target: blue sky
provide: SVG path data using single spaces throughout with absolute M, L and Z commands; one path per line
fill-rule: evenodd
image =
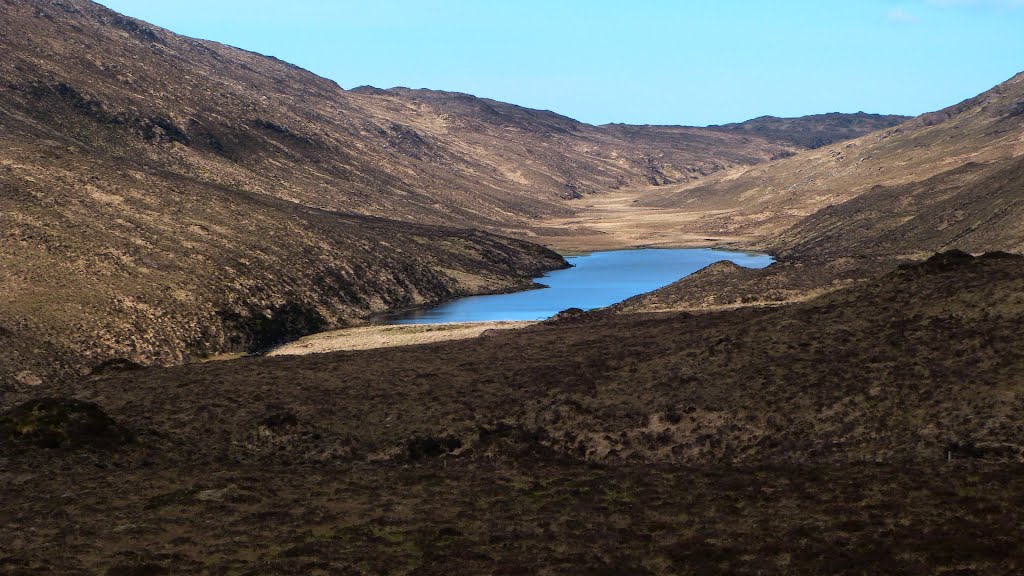
M 983 91 L 1024 69 L 1024 0 L 797 0 L 793 1 L 675 0 L 179 0 L 100 0 L 107 7 L 190 36 L 211 39 L 281 58 L 336 81 L 345 88 L 368 84 L 380 87 L 403 86 L 461 91 L 536 108 L 549 109 L 594 124 L 610 122 L 701 125 L 738 121 L 762 115 L 794 116 L 835 111 L 916 114 L 948 106 Z

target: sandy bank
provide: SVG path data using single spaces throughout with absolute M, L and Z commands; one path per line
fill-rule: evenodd
M 286 355 L 302 355 L 347 350 L 362 350 L 413 345 L 452 340 L 458 340 L 479 337 L 485 330 L 500 330 L 522 328 L 536 323 L 531 321 L 496 321 L 489 322 L 392 325 L 368 326 L 345 329 L 315 334 L 281 346 L 267 353 L 271 356 Z

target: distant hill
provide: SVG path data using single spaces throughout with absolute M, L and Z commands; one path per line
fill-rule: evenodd
M 805 148 L 814 149 L 841 141 L 856 138 L 862 135 L 898 125 L 910 119 L 910 116 L 872 114 L 858 112 L 853 114 L 837 113 L 820 114 L 793 118 L 782 118 L 771 116 L 764 116 L 742 122 L 708 127 L 714 129 L 737 133 L 745 133 L 780 141 L 784 141 Z
M 385 90 L 363 87 L 350 91 L 369 98 L 369 104 L 405 115 L 405 121 L 418 123 L 416 129 L 432 141 L 457 150 L 472 150 L 472 162 L 487 162 L 491 167 L 480 175 L 494 173 L 510 181 L 493 184 L 507 192 L 507 197 L 519 201 L 525 196 L 546 200 L 563 200 L 630 186 L 659 185 L 690 181 L 732 166 L 756 164 L 801 149 L 793 144 L 760 137 L 743 138 L 702 128 L 616 125 L 592 126 L 549 111 L 536 110 L 461 93 L 421 89 L 393 88 Z M 442 118 L 444 124 L 440 131 L 437 125 L 420 125 L 424 117 Z M 518 215 L 513 212 L 503 218 L 508 220 Z M 466 183 L 463 187 L 473 188 L 478 183 Z M 558 211 L 566 207 L 559 202 Z

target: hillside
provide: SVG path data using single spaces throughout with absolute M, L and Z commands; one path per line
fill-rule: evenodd
M 692 315 L 591 315 L 462 342 L 309 356 L 260 358 L 97 376 L 65 388 L 79 397 L 101 404 L 120 422 L 182 443 L 182 458 L 212 458 L 227 446 L 206 445 L 204 439 L 239 437 L 266 407 L 257 398 L 274 389 L 289 389 L 288 396 L 275 399 L 323 437 L 318 445 L 294 446 L 287 459 L 314 462 L 322 458 L 361 461 L 406 458 L 404 447 L 417 436 L 452 437 L 467 455 L 483 450 L 479 431 L 503 426 L 528 432 L 542 445 L 564 456 L 602 462 L 661 461 L 683 465 L 796 461 L 858 461 L 867 456 L 892 461 L 942 459 L 947 444 L 1019 444 L 1016 411 L 1023 408 L 1008 397 L 1024 364 L 1016 328 L 1024 315 L 1024 257 L 972 257 L 951 252 L 888 272 L 875 279 L 795 305 Z M 233 398 L 240 402 L 214 419 L 199 413 Z M 278 456 L 248 452 L 237 445 L 230 452 L 239 459 Z M 889 413 L 904 409 L 902 421 L 890 421 Z M 182 403 L 182 392 L 203 401 Z M 979 361 L 969 366 L 960 361 L 966 354 Z M 661 432 L 657 443 L 643 436 Z M 698 439 L 696 428 L 713 438 Z
M 212 458 L 224 448 L 241 459 L 278 456 L 205 443 L 204 439 L 238 438 L 266 407 L 257 398 L 273 389 L 288 389 L 289 395 L 275 399 L 323 437 L 317 445 L 295 446 L 286 458 L 298 461 L 404 459 L 406 445 L 417 436 L 456 438 L 466 456 L 484 449 L 479 431 L 503 426 L 526 431 L 545 447 L 568 457 L 602 462 L 661 461 L 683 465 L 796 461 L 858 461 L 866 457 L 903 461 L 943 459 L 948 444 L 1019 444 L 1018 403 L 1009 396 L 1024 365 L 1017 328 L 1024 314 L 1024 257 L 995 254 L 978 258 L 951 252 L 888 272 L 873 280 L 790 306 L 690 315 L 590 315 L 462 342 L 298 357 L 257 358 L 92 377 L 64 390 L 104 406 L 118 422 L 182 443 L 181 458 Z M 232 398 L 240 402 L 214 419 L 199 414 Z M 891 421 L 890 412 L 903 409 L 903 420 Z M 960 361 L 966 354 L 979 361 L 969 366 Z M 701 441 L 694 432 L 698 428 L 712 437 Z M 201 401 L 182 403 L 183 392 Z M 657 443 L 643 436 L 659 432 Z
M 0 382 L 14 387 L 84 372 L 109 359 L 122 358 L 141 364 L 171 364 L 224 352 L 244 351 L 321 328 L 345 325 L 369 313 L 424 304 L 456 296 L 524 287 L 537 272 L 564 264 L 555 254 L 521 242 L 426 224 L 475 228 L 555 242 L 582 231 L 549 223 L 575 214 L 570 200 L 614 189 L 689 181 L 723 169 L 795 153 L 800 148 L 788 142 L 697 128 L 590 126 L 559 115 L 459 94 L 422 90 L 362 88 L 350 91 L 285 62 L 211 42 L 191 39 L 121 15 L 86 0 L 3 0 L 0 12 L 0 234 L 0 283 L 5 303 L 0 313 Z
M 781 141 L 786 141 L 803 148 L 814 149 L 841 141 L 847 140 L 895 126 L 911 119 L 906 116 L 871 114 L 859 112 L 852 114 L 833 113 L 812 115 L 795 118 L 780 118 L 772 116 L 764 116 L 742 122 L 708 127 L 729 132 L 750 134 Z
M 263 573 L 408 571 L 427 573 L 586 568 L 585 573 L 925 573 L 969 563 L 974 574 L 1000 574 L 1019 565 L 1019 463 L 1024 445 L 1019 384 L 1024 361 L 1020 325 L 1024 318 L 1024 258 L 949 253 L 802 304 L 695 315 L 594 315 L 462 342 L 384 350 L 234 361 L 102 375 L 44 392 L 98 404 L 37 403 L 0 413 L 1 450 L 10 457 L 8 518 L 2 529 L 10 565 L 54 571 L 187 567 L 191 573 L 245 572 L 259 566 Z M 42 494 L 64 494 L 84 484 L 91 490 L 62 500 L 77 529 L 60 533 Z M 99 423 L 87 434 L 57 423 L 81 417 Z M 12 408 L 39 391 L 24 391 L 6 401 Z M 93 510 L 115 511 L 115 528 Z
M 894 186 L 877 186 L 842 204 L 826 207 L 798 223 L 770 242 L 780 254 L 790 257 L 813 255 L 826 258 L 842 254 L 873 256 L 918 257 L 931 251 L 957 248 L 976 253 L 997 250 L 1024 253 L 1024 160 L 1019 157 L 985 164 L 971 162 L 919 182 Z
M 230 188 L 201 184 L 185 177 L 126 170 L 123 164 L 52 145 L 4 147 L 9 162 L 0 167 L 0 302 L 0 382 L 6 389 L 60 376 L 73 377 L 115 357 L 143 364 L 172 364 L 223 352 L 252 350 L 317 330 L 346 324 L 368 314 L 420 305 L 463 295 L 528 287 L 539 272 L 566 265 L 560 256 L 537 245 L 484 233 L 328 212 Z
M 681 226 L 672 236 L 727 238 L 732 245 L 767 250 L 779 258 L 775 265 L 757 272 L 720 263 L 650 293 L 639 295 L 613 307 L 619 313 L 714 309 L 798 301 L 872 278 L 897 263 L 922 258 L 936 251 L 959 249 L 978 254 L 991 251 L 1024 252 L 1024 162 L 1024 73 L 1010 80 L 961 104 L 905 122 L 901 126 L 845 143 L 841 147 L 807 151 L 790 158 L 716 176 L 690 188 L 656 191 L 635 199 L 652 214 L 669 213 Z
M 89 1 L 16 1 L 5 1 L 0 12 L 0 76 L 0 294 L 0 384 L 6 389 L 77 376 L 115 358 L 141 364 L 173 364 L 223 352 L 245 352 L 319 329 L 347 324 L 371 313 L 435 302 L 461 295 L 526 287 L 539 272 L 566 265 L 559 256 L 541 247 L 480 232 L 433 227 L 325 210 L 359 203 L 368 189 L 341 186 L 343 174 L 367 184 L 393 178 L 364 161 L 359 174 L 342 168 L 360 153 L 314 135 L 319 113 L 345 115 L 346 106 L 330 98 L 340 91 L 334 84 L 278 61 L 213 44 L 186 39 L 118 15 Z M 375 122 L 363 113 L 346 113 L 356 120 L 333 128 L 337 131 Z
M 94 154 L 105 154 L 146 172 L 165 171 L 209 184 L 266 194 L 311 206 L 420 222 L 486 227 L 525 235 L 535 218 L 569 213 L 559 200 L 590 192 L 650 182 L 680 182 L 702 173 L 763 160 L 796 150 L 792 145 L 695 129 L 678 133 L 673 146 L 665 146 L 664 136 L 627 138 L 553 114 L 455 94 L 421 91 L 361 89 L 345 92 L 335 83 L 283 62 L 211 42 L 190 39 L 116 13 L 85 0 L 6 0 L 0 18 L 0 48 L 6 56 L 0 64 L 0 124 L 6 137 L 20 141 L 47 140 Z
M 775 162 L 728 171 L 696 184 L 665 188 L 644 196 L 640 205 L 684 211 L 695 214 L 692 229 L 711 235 L 743 234 L 752 238 L 751 244 L 762 246 L 773 243 L 768 239 L 823 208 L 838 205 L 869 191 L 875 186 L 898 186 L 920 182 L 972 162 L 982 164 L 1016 158 L 1024 152 L 1024 74 L 1020 74 L 989 91 L 951 107 L 910 120 L 896 127 L 862 137 L 840 145 L 827 146 Z

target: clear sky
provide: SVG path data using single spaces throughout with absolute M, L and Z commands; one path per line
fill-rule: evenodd
M 380 87 L 404 86 L 458 91 L 557 112 L 594 124 L 610 122 L 701 125 L 739 121 L 762 115 L 794 116 L 835 111 L 916 114 L 945 107 L 975 95 L 1024 70 L 1024 0 L 471 0 L 100 0 L 110 8 L 190 36 L 214 40 L 281 58 L 336 81 L 345 88 L 368 84 Z

